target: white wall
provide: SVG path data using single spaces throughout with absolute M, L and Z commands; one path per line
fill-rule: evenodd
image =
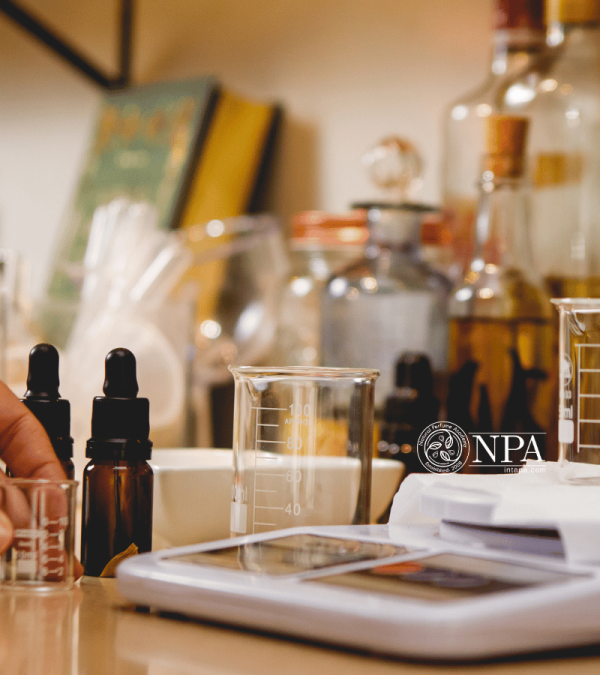
M 491 28 L 491 0 L 169 0 L 138 0 L 134 49 L 134 81 L 142 82 L 214 73 L 224 85 L 245 95 L 282 102 L 287 116 L 278 157 L 271 206 L 286 222 L 295 211 L 318 208 L 344 212 L 352 201 L 375 196 L 360 162 L 362 154 L 386 134 L 406 135 L 418 146 L 426 162 L 425 183 L 417 198 L 427 201 L 438 200 L 438 163 L 440 147 L 440 119 L 444 106 L 454 97 L 481 81 L 486 71 Z M 0 13 L 0 245 L 18 249 L 34 262 L 33 294 L 41 292 L 62 219 L 86 147 L 99 95 L 97 88 Z M 116 1 L 98 3 L 87 0 L 28 0 L 26 6 L 63 32 L 105 68 L 114 64 Z

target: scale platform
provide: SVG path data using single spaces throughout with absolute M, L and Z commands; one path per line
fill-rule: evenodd
M 439 527 L 385 525 L 297 528 L 145 554 L 124 561 L 117 570 L 119 592 L 130 601 L 160 611 L 173 612 L 203 620 L 394 656 L 434 660 L 476 660 L 535 651 L 580 646 L 600 642 L 600 568 L 566 562 L 561 552 L 559 536 L 547 531 L 538 533 L 545 545 L 532 553 L 531 545 L 522 545 L 520 550 L 506 550 L 507 541 L 524 541 L 524 535 L 514 532 L 487 545 L 478 534 L 470 543 L 459 523 L 457 541 L 453 541 L 453 523 L 447 524 L 449 540 L 441 538 Z

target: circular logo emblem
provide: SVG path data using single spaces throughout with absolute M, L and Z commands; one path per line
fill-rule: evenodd
M 419 459 L 424 468 L 433 473 L 451 473 L 459 471 L 467 461 L 470 447 L 467 434 L 457 425 L 451 422 L 441 421 L 429 425 L 423 431 L 418 439 L 417 450 Z

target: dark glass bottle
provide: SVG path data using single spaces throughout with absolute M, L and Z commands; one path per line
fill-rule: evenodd
M 438 420 L 440 401 L 434 394 L 434 380 L 430 361 L 425 354 L 414 352 L 405 352 L 396 364 L 396 391 L 386 399 L 380 433 L 380 439 L 377 446 L 379 456 L 403 462 L 406 468 L 406 475 L 415 472 L 426 472 L 418 457 L 417 446 L 419 437 L 425 428 Z
M 152 544 L 153 471 L 147 461 L 150 457 L 152 444 L 149 438 L 149 400 L 138 396 L 135 356 L 126 349 L 114 349 L 106 357 L 106 376 L 103 389 L 104 395 L 94 398 L 92 418 L 92 436 L 87 443 L 86 454 L 91 460 L 84 469 L 83 488 L 81 561 L 88 576 L 100 576 L 108 563 L 115 557 L 134 545 L 139 553 L 151 551 Z
M 49 438 L 68 479 L 74 480 L 73 447 L 73 439 L 70 435 L 70 405 L 69 401 L 60 397 L 59 390 L 59 354 L 55 347 L 49 344 L 42 343 L 37 345 L 30 351 L 26 393 L 21 400 L 42 424 Z

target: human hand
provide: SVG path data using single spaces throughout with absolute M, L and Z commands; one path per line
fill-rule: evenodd
M 37 419 L 4 383 L 0 381 L 0 456 L 15 477 L 57 480 L 64 480 L 66 477 L 43 427 Z M 0 554 L 4 553 L 12 542 L 14 530 L 12 521 L 4 511 L 0 509 Z M 76 579 L 84 573 L 81 564 L 76 559 L 74 573 Z M 5 479 L 2 474 L 0 480 Z

